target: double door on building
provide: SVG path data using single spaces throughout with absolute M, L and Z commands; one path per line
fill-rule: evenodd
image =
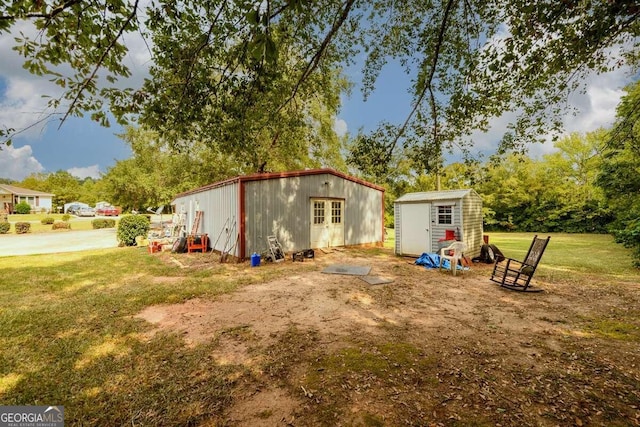
M 318 248 L 340 246 L 345 246 L 344 213 L 345 203 L 343 199 L 317 199 L 315 198 L 310 200 L 310 244 L 311 248 Z

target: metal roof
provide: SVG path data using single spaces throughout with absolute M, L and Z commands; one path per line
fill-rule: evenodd
M 461 199 L 468 194 L 475 191 L 471 189 L 461 189 L 459 190 L 447 190 L 424 192 L 420 192 L 408 193 L 396 199 L 394 203 L 407 203 L 425 201 L 452 200 L 456 200 Z
M 0 192 L 5 192 L 9 194 L 12 194 L 20 196 L 55 196 L 51 193 L 47 193 L 29 189 L 22 188 L 6 184 L 0 184 L 0 190 L 5 190 Z
M 319 169 L 312 169 L 286 172 L 266 173 L 258 173 L 249 175 L 239 176 L 207 185 L 175 195 L 174 200 L 180 197 L 205 191 L 237 182 L 242 182 L 275 179 L 296 177 L 323 174 L 330 174 L 380 191 L 385 193 L 385 188 L 369 182 L 337 171 L 329 168 L 323 168 Z

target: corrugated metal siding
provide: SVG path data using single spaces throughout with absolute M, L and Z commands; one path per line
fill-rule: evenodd
M 188 233 L 191 231 L 197 207 L 204 212 L 199 232 L 208 234 L 211 247 L 219 251 L 223 250 L 226 242 L 227 249 L 235 244 L 239 230 L 239 182 L 235 181 L 219 187 L 196 193 L 183 196 L 178 196 L 175 200 L 176 211 L 180 212 L 180 207 L 184 205 L 187 215 L 186 229 Z M 239 256 L 239 243 L 231 254 L 235 256 Z
M 467 255 L 473 258 L 479 256 L 483 242 L 483 227 L 482 204 L 482 199 L 475 191 L 471 191 L 463 198 L 462 209 L 464 227 L 462 228 L 463 232 L 463 240 L 467 245 L 468 248 Z
M 382 213 L 383 192 L 331 174 L 314 175 L 280 178 L 245 182 L 245 255 L 255 252 L 260 252 L 266 249 L 266 236 L 276 235 L 285 251 L 295 251 L 308 248 L 310 244 L 310 198 L 344 199 L 345 244 L 350 245 L 381 242 L 383 222 Z
M 383 192 L 351 181 L 342 180 L 346 197 L 345 208 L 345 245 L 353 245 L 373 243 L 382 243 L 384 238 L 383 233 L 384 220 L 383 215 Z

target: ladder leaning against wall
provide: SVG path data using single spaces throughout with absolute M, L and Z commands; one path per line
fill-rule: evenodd
M 190 235 L 194 235 L 198 234 L 198 232 L 203 213 L 203 211 L 199 210 L 194 213 L 196 213 Z

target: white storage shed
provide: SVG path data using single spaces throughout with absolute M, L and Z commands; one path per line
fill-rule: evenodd
M 315 169 L 278 173 L 266 173 L 240 176 L 179 194 L 175 197 L 173 204 L 176 213 L 184 213 L 186 230 L 190 233 L 197 210 L 203 213 L 197 232 L 208 234 L 209 246 L 216 251 L 227 252 L 241 259 L 249 258 L 253 252 L 262 253 L 267 247 L 267 236 L 276 236 L 285 252 L 299 251 L 303 249 L 355 245 L 382 245 L 384 238 L 384 188 L 368 182 L 331 169 Z
M 397 199 L 394 203 L 395 237 L 395 251 L 397 255 L 419 256 L 423 253 L 437 253 L 443 241 L 455 239 L 465 242 L 468 248 L 466 255 L 473 257 L 479 256 L 483 240 L 482 198 L 473 190 L 469 189 L 408 193 Z

